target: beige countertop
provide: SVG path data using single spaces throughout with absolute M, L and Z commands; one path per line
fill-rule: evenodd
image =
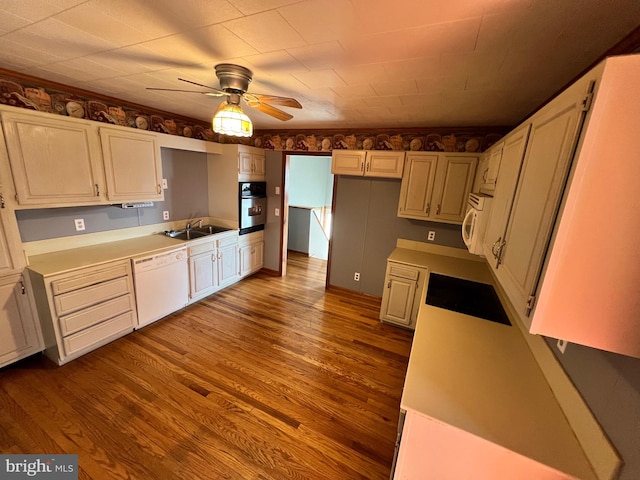
M 153 254 L 188 246 L 187 241 L 171 238 L 162 234 L 156 234 L 71 249 L 37 255 L 29 257 L 29 269 L 45 277 L 74 270 L 79 268 L 93 266 L 109 262 L 147 254 Z
M 596 479 L 586 456 L 516 323 L 511 319 L 513 325 L 509 326 L 432 306 L 422 304 L 419 313 L 401 403 L 402 410 L 413 410 L 472 434 L 580 479 Z M 433 272 L 493 284 L 488 267 L 482 262 L 401 248 L 396 248 L 388 259 L 428 268 Z

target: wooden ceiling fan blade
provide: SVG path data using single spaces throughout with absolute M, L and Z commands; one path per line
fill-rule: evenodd
M 262 112 L 275 118 L 280 120 L 285 121 L 289 120 L 293 118 L 293 116 L 283 111 L 269 105 L 268 104 L 252 102 L 247 102 L 248 105 Z
M 255 93 L 245 93 L 244 96 L 247 101 L 257 101 L 258 103 L 269 104 L 301 109 L 302 105 L 294 98 L 277 96 L 264 94 Z M 255 97 L 253 98 L 247 98 L 245 97 Z
M 222 94 L 210 92 L 206 92 L 190 90 L 175 89 L 167 88 L 146 87 L 147 90 L 162 91 L 180 92 L 185 93 L 197 93 L 207 95 L 218 96 L 222 95 Z
M 178 78 L 178 80 L 188 83 L 205 88 L 212 90 L 221 94 L 225 94 L 227 93 L 219 89 L 202 84 L 196 82 L 181 78 Z

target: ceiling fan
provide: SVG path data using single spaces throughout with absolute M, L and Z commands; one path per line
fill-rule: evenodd
M 286 121 L 294 117 L 290 114 L 272 105 L 295 108 L 302 108 L 301 104 L 293 98 L 255 93 L 246 93 L 253 76 L 252 71 L 244 67 L 233 64 L 223 63 L 215 66 L 215 71 L 220 83 L 219 89 L 180 78 L 178 80 L 208 89 L 210 91 L 202 91 L 148 87 L 149 90 L 174 91 L 178 92 L 197 93 L 208 96 L 227 97 L 217 110 L 214 116 L 214 132 L 242 136 L 249 136 L 253 133 L 250 119 L 243 113 L 240 107 L 240 99 L 244 100 L 247 105 L 279 120 Z M 219 125 L 226 117 L 234 119 L 236 124 L 235 133 L 229 133 L 229 123 L 226 127 L 218 125 L 221 130 L 216 130 L 216 117 Z

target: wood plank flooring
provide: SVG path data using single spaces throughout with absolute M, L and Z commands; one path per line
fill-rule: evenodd
M 410 349 L 412 333 L 378 322 L 379 299 L 323 288 L 326 262 L 290 252 L 287 277 L 281 278 L 259 273 L 170 316 L 59 368 L 40 355 L 0 371 L 0 453 L 78 453 L 81 479 L 385 479 L 389 477 L 399 411 L 399 402 Z

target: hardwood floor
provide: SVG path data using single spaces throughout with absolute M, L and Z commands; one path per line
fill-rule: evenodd
M 287 276 L 280 278 L 258 273 L 187 308 L 59 368 L 43 357 L 32 358 L 0 371 L 0 453 L 78 453 L 81 479 L 387 479 L 390 473 L 399 409 L 399 402 L 410 349 L 412 333 L 378 322 L 379 300 L 357 294 L 324 289 L 325 262 L 290 252 Z

